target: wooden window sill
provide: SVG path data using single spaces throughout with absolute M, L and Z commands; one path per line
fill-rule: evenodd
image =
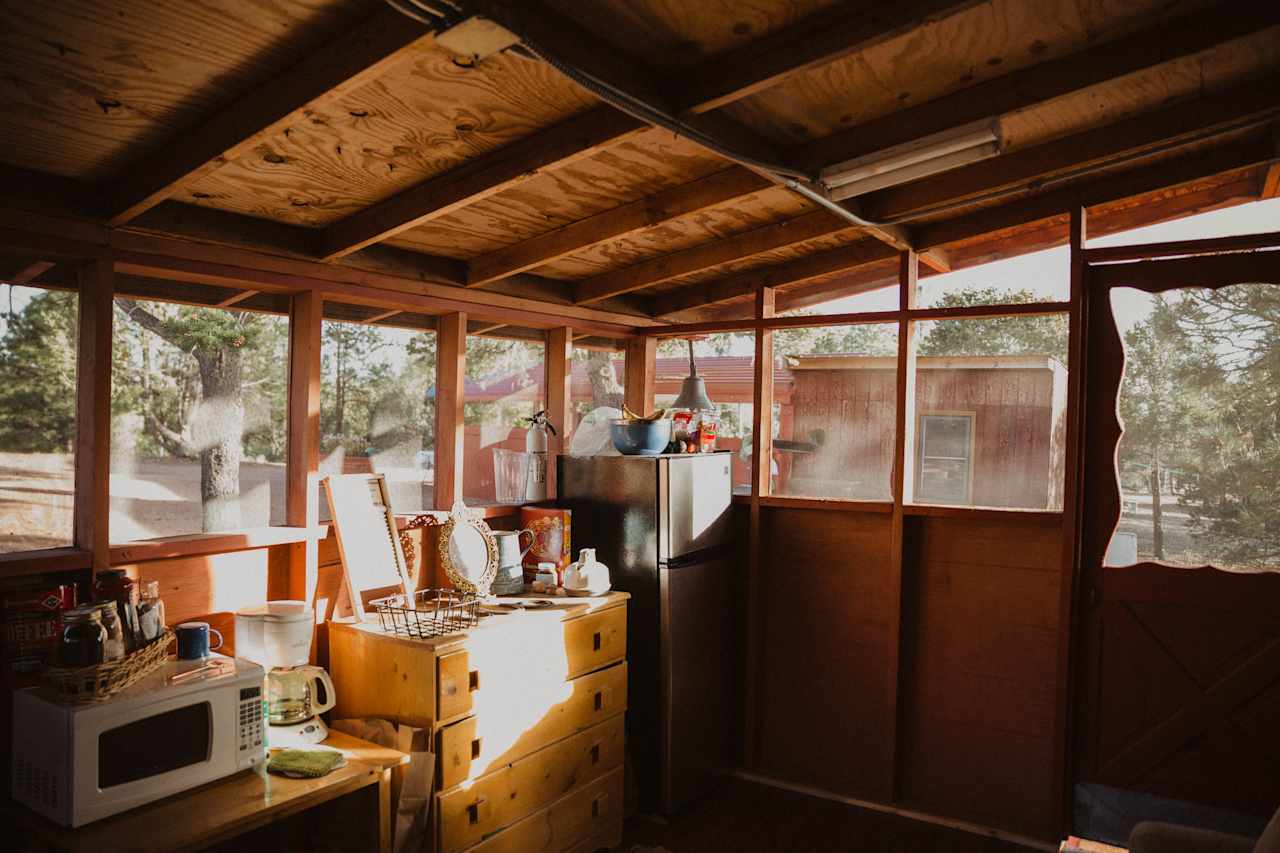
M 904 515 L 922 517 L 947 517 L 971 519 L 984 519 L 1011 520 L 1033 522 L 1061 522 L 1063 515 L 1062 511 L 1033 510 L 1029 509 L 957 506 L 921 504 L 908 504 L 903 507 Z
M 0 577 L 9 578 L 63 571 L 86 570 L 92 567 L 92 555 L 89 551 L 73 547 L 45 549 L 0 554 Z

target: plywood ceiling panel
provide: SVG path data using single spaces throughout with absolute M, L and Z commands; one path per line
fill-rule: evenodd
M 824 137 L 856 125 L 1022 68 L 1070 54 L 1098 41 L 1103 32 L 1109 41 L 1154 23 L 1204 6 L 1208 0 L 1036 0 L 993 0 L 835 62 L 801 73 L 780 85 L 727 107 L 724 113 L 775 139 L 795 142 Z
M 415 48 L 411 61 L 399 63 L 387 74 L 347 95 L 309 110 L 304 121 L 285 132 L 263 139 L 253 152 L 184 187 L 183 199 L 227 210 L 301 225 L 324 226 L 466 161 L 533 134 L 597 105 L 596 99 L 545 64 L 508 53 L 494 55 L 473 68 L 457 64 L 451 54 L 427 40 Z
M 771 188 L 690 215 L 678 218 L 569 256 L 539 269 L 540 274 L 563 279 L 578 279 L 636 264 L 648 259 L 759 228 L 777 221 L 793 218 L 813 209 L 812 205 L 784 188 Z
M 613 42 L 655 69 L 670 71 L 687 67 L 705 59 L 741 46 L 788 27 L 809 16 L 836 4 L 839 0 L 662 0 L 596 0 L 586 3 L 576 0 L 550 0 L 548 5 L 573 18 L 593 32 L 607 34 Z
M 1002 124 L 1008 149 L 1013 150 L 1115 122 L 1127 117 L 1228 88 L 1265 73 L 1274 73 L 1280 49 L 1280 27 L 1272 27 L 1242 39 L 1063 97 L 1005 117 Z
M 5 117 L 5 145 L 0 148 L 0 160 L 30 169 L 94 181 L 113 178 L 131 162 L 249 90 L 254 84 L 277 74 L 370 13 L 370 4 L 356 0 L 221 0 L 199 3 L 176 0 L 66 0 L 62 2 L 3 1 L 0 6 L 0 111 Z
M 517 186 L 420 227 L 400 234 L 390 244 L 465 259 L 517 242 L 665 189 L 687 183 L 725 168 L 724 161 L 688 141 L 656 129 L 564 167 L 535 175 Z
M 860 228 L 853 227 L 816 239 L 759 254 L 673 279 L 654 286 L 641 292 L 644 296 L 683 289 L 693 284 L 720 279 L 734 274 L 792 261 L 808 255 L 832 249 L 865 239 L 865 235 Z

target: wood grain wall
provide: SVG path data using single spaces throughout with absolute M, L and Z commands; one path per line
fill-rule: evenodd
M 889 514 L 763 507 L 764 574 L 758 633 L 761 663 L 757 676 L 755 762 L 748 770 L 779 780 L 1047 839 L 1054 838 L 1053 736 L 1061 549 L 1061 521 L 1050 516 L 907 517 L 906 522 L 900 692 L 897 708 L 889 707 Z M 893 714 L 898 714 L 898 743 L 889 734 Z

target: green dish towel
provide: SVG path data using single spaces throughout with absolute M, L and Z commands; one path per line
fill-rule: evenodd
M 297 778 L 311 778 L 324 776 L 345 762 L 343 756 L 340 752 L 328 750 L 315 750 L 285 749 L 274 754 L 268 761 L 267 771 Z

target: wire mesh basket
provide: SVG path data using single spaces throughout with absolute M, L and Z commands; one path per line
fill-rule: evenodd
M 452 589 L 423 589 L 408 597 L 398 594 L 370 602 L 378 615 L 382 629 L 399 635 L 422 639 L 431 638 L 465 630 L 476 625 L 479 617 L 479 599 L 476 595 L 463 593 Z

